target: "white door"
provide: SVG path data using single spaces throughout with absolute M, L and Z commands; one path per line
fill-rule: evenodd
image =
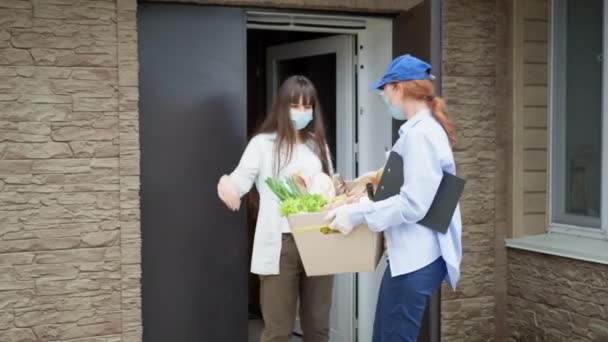
M 387 108 L 377 91 L 369 89 L 370 85 L 382 76 L 386 67 L 392 61 L 392 22 L 384 20 L 368 21 L 367 29 L 358 35 L 358 61 L 359 65 L 358 82 L 358 109 L 359 115 L 358 126 L 359 156 L 358 165 L 360 174 L 383 167 L 385 161 L 385 150 L 392 148 L 392 118 L 387 112 Z M 382 276 L 387 266 L 386 258 L 382 258 L 375 272 L 367 273 L 359 273 L 358 278 L 358 342 L 370 342 L 372 337 L 375 309 Z
M 304 41 L 270 47 L 267 51 L 267 67 L 268 103 L 271 104 L 281 81 L 281 68 L 286 62 L 324 56 L 325 60 L 329 57 L 335 65 L 335 97 L 336 129 L 335 134 L 336 170 L 347 179 L 352 179 L 355 175 L 355 120 L 356 112 L 355 108 L 354 59 L 354 37 L 350 35 L 337 35 L 324 38 Z M 355 304 L 356 298 L 355 275 L 351 274 L 335 276 L 331 317 L 331 342 L 350 342 L 355 341 Z M 296 332 L 301 332 L 298 319 Z M 333 133 L 328 131 L 328 135 Z

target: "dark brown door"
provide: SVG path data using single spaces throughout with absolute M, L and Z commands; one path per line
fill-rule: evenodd
M 143 252 L 143 322 L 145 342 L 247 341 L 247 233 L 244 213 L 234 214 L 225 209 L 216 197 L 216 183 L 221 174 L 230 171 L 238 161 L 246 142 L 246 26 L 244 10 L 189 5 L 144 3 L 139 7 L 140 111 Z
M 436 77 L 435 82 L 436 92 L 440 95 L 441 87 L 441 0 L 425 0 L 408 11 L 401 14 L 394 20 L 394 56 L 410 54 L 422 59 L 431 63 L 433 67 L 433 73 Z M 427 308 L 418 341 L 423 342 L 439 342 L 441 335 L 441 292 L 437 291 L 432 297 Z M 398 137 L 399 122 L 393 120 L 393 141 Z

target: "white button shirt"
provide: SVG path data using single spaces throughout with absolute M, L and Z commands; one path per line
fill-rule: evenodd
M 461 240 L 461 218 L 458 206 L 445 235 L 417 224 L 426 214 L 433 200 L 443 175 L 443 171 L 455 174 L 455 163 L 447 135 L 440 124 L 434 119 L 430 111 L 426 110 L 418 113 L 404 124 L 399 131 L 400 137 L 392 149 L 403 158 L 404 170 L 404 182 L 400 194 L 386 200 L 365 205 L 360 208 L 361 213 L 354 215 L 363 215 L 364 219 L 372 231 L 384 232 L 392 277 L 414 272 L 428 265 L 442 255 L 448 270 L 446 279 L 451 287 L 455 288 L 460 275 L 460 265 L 462 253 Z
M 268 177 L 283 179 L 301 171 L 307 178 L 322 172 L 322 164 L 312 148 L 305 144 L 299 144 L 295 146 L 290 163 L 283 167 L 278 176 L 275 175 L 275 146 L 276 134 L 261 134 L 254 137 L 249 143 L 237 167 L 230 176 L 231 180 L 236 184 L 241 197 L 251 190 L 254 182 L 260 195 L 260 203 L 254 240 L 251 268 L 252 273 L 263 275 L 272 275 L 279 274 L 279 266 L 282 238 L 282 233 L 289 233 L 290 229 L 287 220 L 279 215 L 279 200 L 265 182 Z

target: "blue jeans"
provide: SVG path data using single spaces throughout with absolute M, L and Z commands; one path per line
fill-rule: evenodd
M 387 268 L 383 277 L 380 289 L 376 312 L 372 342 L 416 342 L 428 300 L 433 293 L 438 289 L 446 275 L 447 271 L 445 262 L 442 257 L 421 269 L 408 274 L 395 277 L 391 277 L 390 264 Z

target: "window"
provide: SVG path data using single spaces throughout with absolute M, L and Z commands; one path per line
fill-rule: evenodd
M 553 8 L 553 51 L 551 161 L 551 230 L 595 237 L 608 237 L 608 197 L 606 193 L 608 178 L 608 152 L 605 145 L 608 138 L 607 120 L 608 104 L 607 98 L 608 80 L 603 59 L 606 51 L 605 36 L 605 7 L 604 0 L 588 0 L 583 2 L 574 0 L 555 0 Z

